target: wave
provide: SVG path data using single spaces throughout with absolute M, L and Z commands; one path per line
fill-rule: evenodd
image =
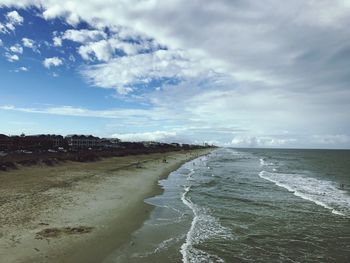
M 260 160 L 260 165 L 263 166 L 274 166 L 275 164 L 274 163 L 265 161 L 265 159 L 263 158 L 258 159 Z
M 182 244 L 180 251 L 182 255 L 184 263 L 193 262 L 213 262 L 214 259 L 216 263 L 217 262 L 224 262 L 221 258 L 216 255 L 210 254 L 202 250 L 196 248 L 193 246 L 199 244 L 204 241 L 214 237 L 219 237 L 223 239 L 231 239 L 233 238 L 230 230 L 222 226 L 216 218 L 210 215 L 206 209 L 200 207 L 192 202 L 190 198 L 186 195 L 191 191 L 191 186 L 185 186 L 184 191 L 181 198 L 182 202 L 192 210 L 194 217 L 191 223 L 191 227 L 186 236 L 185 243 Z
M 278 186 L 286 189 L 291 192 L 296 196 L 312 202 L 318 205 L 330 210 L 334 214 L 342 216 L 350 217 L 350 196 L 344 190 L 338 189 L 336 184 L 332 182 L 309 177 L 302 175 L 297 174 L 293 174 L 271 173 L 266 171 L 262 171 L 259 173 L 259 177 L 274 183 Z
M 167 249 L 172 246 L 172 244 L 176 243 L 183 239 L 185 236 L 183 235 L 181 235 L 177 237 L 173 237 L 163 241 L 159 244 L 158 245 L 153 252 L 155 254 Z
M 186 196 L 190 189 L 190 186 L 186 186 L 184 190 L 185 190 L 181 198 L 181 199 L 185 205 L 189 207 L 193 212 L 194 214 L 195 215 L 193 221 L 192 219 L 191 227 L 189 231 L 186 236 L 186 240 L 184 244 L 181 246 L 181 250 L 180 250 L 183 257 L 183 262 L 186 263 L 188 262 L 188 257 L 189 259 L 188 252 L 189 248 L 192 244 L 191 243 L 191 236 L 193 235 L 194 229 L 195 226 L 198 219 L 198 217 L 195 213 L 195 210 L 192 202 L 186 198 Z
M 182 235 L 180 235 L 176 237 L 172 237 L 161 242 L 157 244 L 155 244 L 154 249 L 141 253 L 134 253 L 130 256 L 133 258 L 147 258 L 156 254 L 161 253 L 166 250 L 167 250 L 174 244 L 178 242 L 184 238 L 186 236 Z

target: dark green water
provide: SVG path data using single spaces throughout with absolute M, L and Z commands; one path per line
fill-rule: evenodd
M 150 217 L 139 230 L 133 234 L 133 241 L 107 258 L 105 262 L 350 262 L 350 151 L 318 150 L 226 149 L 217 150 L 207 156 L 186 164 L 160 183 L 165 190 L 163 194 L 145 201 L 156 206 Z

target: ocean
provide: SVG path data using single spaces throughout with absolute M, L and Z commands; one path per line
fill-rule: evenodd
M 144 201 L 154 206 L 149 218 L 142 227 L 133 233 L 131 241 L 106 259 L 106 262 L 251 262 L 350 262 L 350 150 L 296 150 L 274 149 L 242 149 L 220 148 L 205 156 L 200 157 L 184 165 L 176 171 L 172 172 L 168 178 L 159 182 L 165 192 Z

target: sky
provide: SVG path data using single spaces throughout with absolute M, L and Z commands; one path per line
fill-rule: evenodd
M 206 142 L 229 147 L 324 148 L 350 148 L 350 0 L 298 0 L 290 1 L 268 0 L 263 1 L 253 0 L 166 0 L 69 0 L 0 0 L 0 134 L 91 134 L 102 137 L 115 137 L 130 141 L 154 141 L 196 143 Z

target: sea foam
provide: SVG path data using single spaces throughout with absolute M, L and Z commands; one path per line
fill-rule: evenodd
M 202 250 L 195 248 L 194 246 L 214 237 L 219 237 L 222 239 L 234 239 L 229 229 L 223 227 L 220 223 L 215 217 L 210 214 L 208 210 L 193 203 L 191 199 L 187 196 L 191 190 L 191 185 L 186 185 L 188 186 L 184 186 L 184 191 L 181 197 L 182 202 L 192 210 L 194 217 L 191 223 L 191 227 L 186 236 L 185 243 L 182 244 L 180 251 L 182 255 L 182 259 L 184 263 L 195 262 L 216 262 L 223 262 L 225 261 L 216 255 L 210 254 Z M 195 172 L 193 169 L 187 176 L 187 181 L 190 182 L 192 181 L 192 176 Z
M 269 162 L 267 162 L 264 158 L 260 158 L 260 165 L 263 166 L 273 166 L 274 164 L 275 163 Z
M 265 171 L 261 171 L 259 174 L 260 177 L 271 182 L 275 183 L 277 186 L 282 187 L 293 193 L 294 195 L 304 199 L 312 202 L 318 205 L 330 210 L 334 214 L 343 216 L 350 217 L 350 196 L 344 190 L 338 189 L 335 183 L 328 181 L 309 177 L 304 175 L 294 174 L 273 173 Z

